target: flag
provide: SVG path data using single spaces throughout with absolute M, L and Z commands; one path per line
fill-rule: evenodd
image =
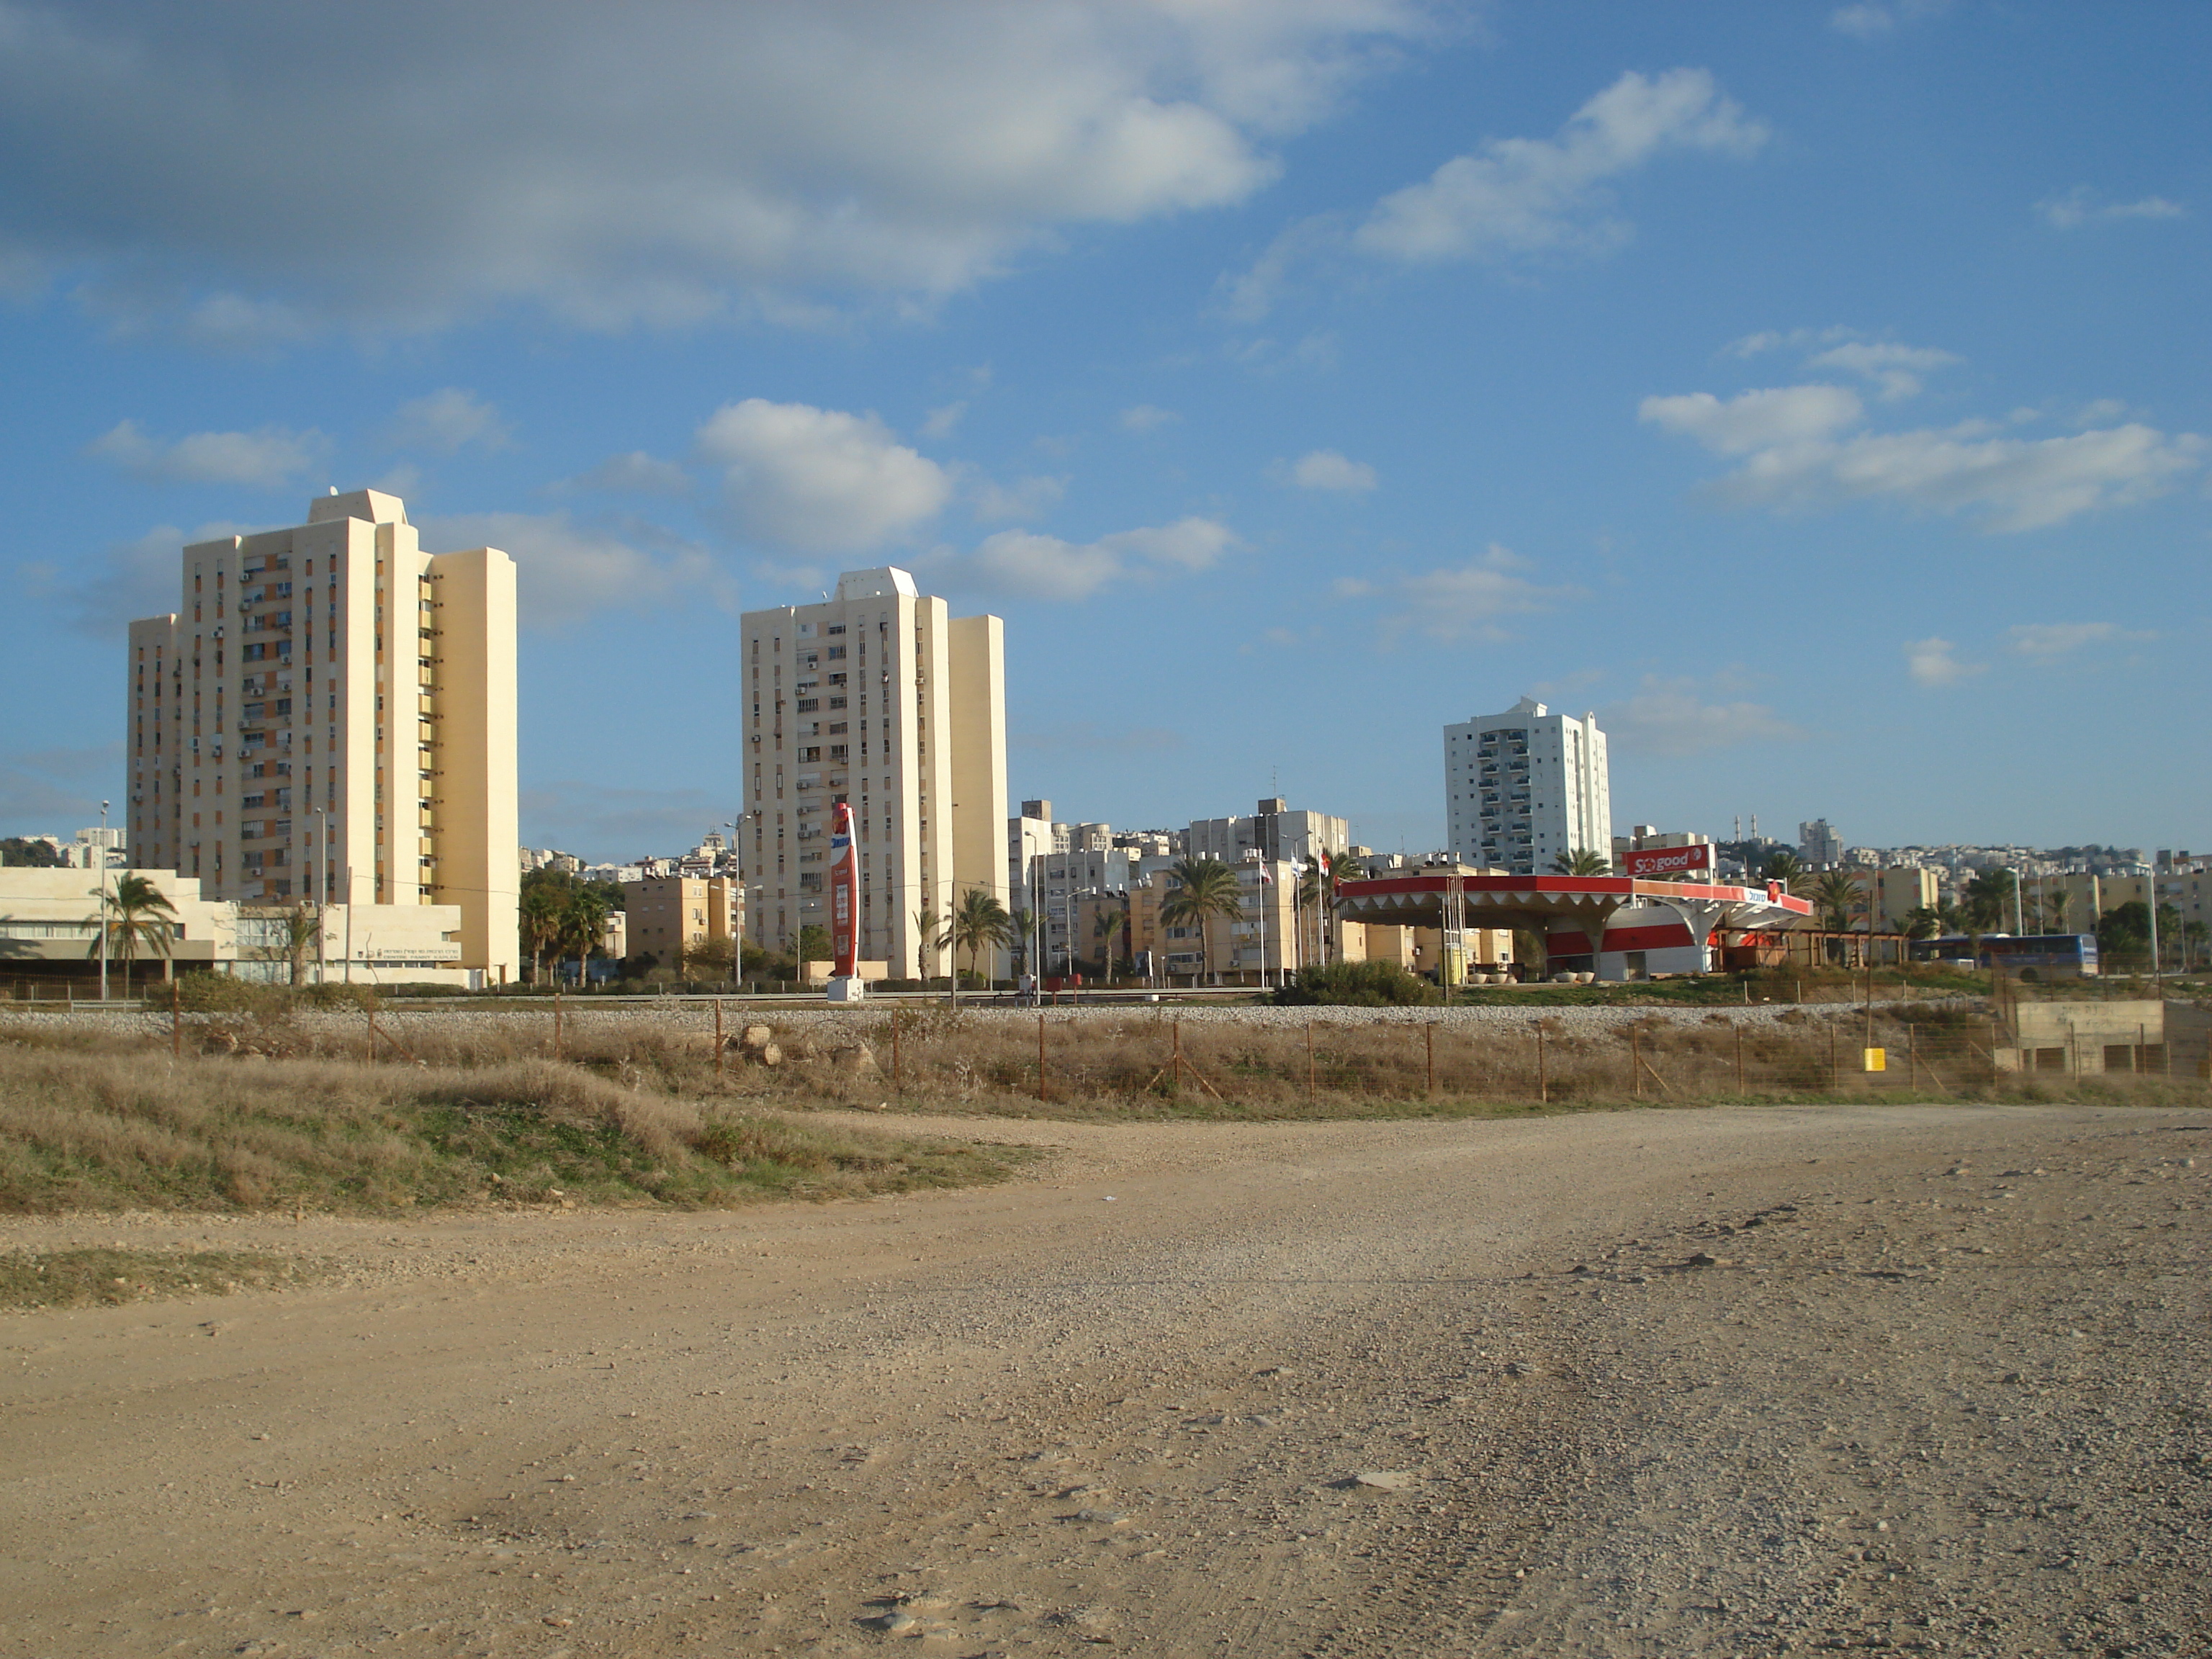
M 1324 852 L 1317 855 L 1318 868 L 1322 876 L 1325 878 L 1330 875 L 1332 865 L 1329 856 Z
M 1273 878 L 1267 865 L 1264 861 L 1259 866 L 1260 883 L 1263 885 L 1273 885 Z
M 1302 879 L 1306 872 L 1307 866 L 1304 860 L 1295 859 L 1290 864 L 1294 878 Z

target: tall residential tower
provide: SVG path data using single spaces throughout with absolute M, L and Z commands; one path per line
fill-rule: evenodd
M 750 611 L 743 616 L 745 824 L 739 842 L 748 891 L 747 928 L 755 943 L 773 950 L 796 950 L 805 927 L 826 927 L 830 810 L 840 800 L 853 805 L 860 878 L 860 956 L 900 979 L 946 971 L 948 956 L 924 953 L 919 915 L 944 917 L 972 887 L 1007 902 L 1007 799 L 1002 621 L 993 615 L 952 620 L 943 599 L 921 595 L 907 571 L 887 568 L 843 574 L 833 597 L 821 604 Z
M 1609 859 L 1612 843 L 1606 738 L 1591 714 L 1579 719 L 1549 713 L 1544 704 L 1525 697 L 1508 711 L 1444 728 L 1445 789 L 1450 850 L 1462 862 L 1524 874 L 1549 872 L 1555 857 L 1588 849 Z
M 206 897 L 272 905 L 325 897 L 345 904 L 448 904 L 460 908 L 460 962 L 495 983 L 513 977 L 518 952 L 515 566 L 497 550 L 425 555 L 398 497 L 362 489 L 313 501 L 306 525 L 185 547 L 180 612 L 133 622 L 129 635 L 129 823 L 135 864 L 198 878 Z

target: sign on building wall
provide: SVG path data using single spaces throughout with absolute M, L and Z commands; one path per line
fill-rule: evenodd
M 1678 847 L 1630 850 L 1622 856 L 1623 873 L 1632 878 L 1660 878 L 1693 872 L 1710 872 L 1713 867 L 1714 848 L 1709 843 Z

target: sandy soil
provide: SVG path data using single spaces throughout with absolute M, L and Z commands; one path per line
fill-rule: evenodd
M 0 1320 L 0 1654 L 573 1655 L 740 1653 L 1715 1656 L 1867 1648 L 1998 1655 L 2212 1652 L 2212 1338 L 2206 1288 L 2212 1112 L 1896 1106 L 1591 1115 L 1525 1121 L 1273 1126 L 945 1123 L 1061 1148 L 1042 1176 L 1006 1188 L 735 1214 L 446 1215 L 404 1224 L 134 1218 L 0 1225 L 0 1245 L 268 1243 L 346 1264 L 329 1287 Z

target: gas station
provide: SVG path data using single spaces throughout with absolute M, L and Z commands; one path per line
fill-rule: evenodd
M 1443 869 L 1338 883 L 1336 913 L 1343 921 L 1438 930 L 1443 939 L 1443 975 L 1446 985 L 1468 983 L 1467 933 L 1472 929 L 1516 929 L 1535 933 L 1545 939 L 1549 975 L 1583 974 L 1607 982 L 1716 971 L 1729 934 L 1770 935 L 1806 923 L 1814 914 L 1811 902 L 1789 894 L 1778 883 L 1741 887 L 1638 873 L 1638 860 L 1693 877 L 1696 855 L 1711 848 L 1692 846 L 1627 854 L 1630 873 L 1617 876 L 1526 875 Z

